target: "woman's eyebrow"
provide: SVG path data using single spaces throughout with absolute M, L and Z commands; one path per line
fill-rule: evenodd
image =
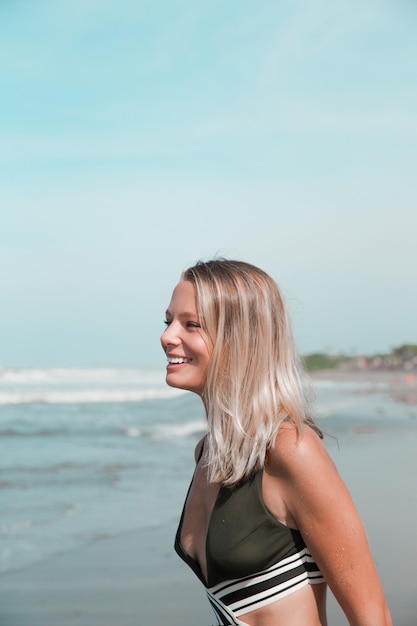
M 183 318 L 193 317 L 197 319 L 198 319 L 198 314 L 195 312 L 181 311 L 178 315 L 178 317 Z M 171 317 L 173 316 L 170 310 L 168 308 L 165 313 L 166 316 L 170 316 Z

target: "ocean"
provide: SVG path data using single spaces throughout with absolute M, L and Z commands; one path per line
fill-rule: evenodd
M 204 410 L 198 396 L 166 387 L 163 370 L 108 369 L 20 369 L 2 368 L 0 372 L 0 431 L 2 442 L 0 461 L 0 574 L 19 569 L 98 540 L 161 526 L 173 525 L 178 518 L 193 468 L 193 447 L 205 430 Z M 317 415 L 323 422 L 349 415 L 361 422 L 362 416 L 372 414 L 382 419 L 368 383 L 316 381 Z

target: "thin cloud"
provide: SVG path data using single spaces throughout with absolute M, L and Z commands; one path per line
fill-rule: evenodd
M 272 84 L 277 82 L 284 69 L 289 65 L 310 62 L 312 58 L 329 52 L 333 44 L 339 43 L 347 38 L 372 28 L 378 15 L 376 2 L 372 0 L 365 0 L 354 5 L 350 2 L 343 0 L 335 0 L 329 3 L 325 0 L 306 0 L 301 7 L 297 8 L 289 18 L 280 23 L 266 52 L 259 72 L 261 84 Z

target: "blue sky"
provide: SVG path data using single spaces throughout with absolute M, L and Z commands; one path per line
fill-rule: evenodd
M 197 2 L 187 1 L 38 0 L 0 3 L 0 288 L 0 365 L 164 365 L 158 342 L 166 306 L 181 271 L 198 259 L 220 254 L 258 264 L 274 276 L 287 296 L 301 352 L 321 350 L 355 353 L 383 351 L 405 342 L 417 342 L 416 238 L 417 228 L 416 176 L 417 134 L 416 36 L 417 5 L 411 0 L 333 0 Z

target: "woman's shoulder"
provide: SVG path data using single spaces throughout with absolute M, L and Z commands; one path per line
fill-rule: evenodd
M 305 423 L 300 431 L 291 421 L 285 421 L 281 425 L 273 445 L 268 452 L 268 462 L 269 470 L 280 475 L 303 474 L 317 464 L 333 464 L 321 438 L 315 430 Z
M 276 493 L 285 504 L 287 519 L 293 520 L 294 526 L 300 531 L 308 548 L 337 599 L 347 615 L 356 616 L 351 623 L 356 625 L 369 623 L 387 626 L 392 624 L 381 585 L 369 547 L 365 529 L 347 487 L 341 478 L 334 463 L 317 433 L 306 425 L 299 434 L 295 425 L 286 422 L 281 426 L 274 445 L 268 454 L 267 470 L 269 474 L 270 494 Z M 274 503 L 274 495 L 269 498 Z

